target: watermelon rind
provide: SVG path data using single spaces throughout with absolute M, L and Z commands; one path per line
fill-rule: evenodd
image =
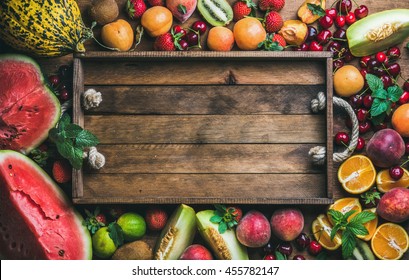
M 38 74 L 39 82 L 44 92 L 48 93 L 48 97 L 51 102 L 53 108 L 49 108 L 47 111 L 48 114 L 54 108 L 54 113 L 48 124 L 48 129 L 44 129 L 44 130 L 39 136 L 34 139 L 31 139 L 30 143 L 25 146 L 20 148 L 18 151 L 24 154 L 29 154 L 32 150 L 40 145 L 43 141 L 47 139 L 49 130 L 56 125 L 60 117 L 61 113 L 61 107 L 60 103 L 58 99 L 54 93 L 50 88 L 46 80 L 40 67 L 35 60 L 25 55 L 17 54 L 0 54 L 0 63 L 6 61 L 10 61 L 28 63 L 35 69 Z M 2 81 L 0 81 L 0 95 L 1 93 L 1 85 Z
M 65 237 L 79 236 L 80 244 L 75 244 L 77 248 L 82 248 L 77 255 L 68 253 L 67 255 L 74 255 L 74 259 L 92 259 L 92 242 L 90 234 L 83 222 L 83 218 L 74 208 L 66 195 L 61 189 L 50 177 L 47 173 L 32 160 L 26 156 L 18 152 L 11 150 L 0 150 L 0 183 L 10 183 L 6 177 L 11 176 L 8 165 L 12 162 L 16 162 L 21 161 L 28 165 L 32 170 L 25 167 L 23 174 L 18 174 L 18 186 L 13 185 L 8 187 L 9 190 L 23 192 L 33 200 L 37 204 L 39 208 L 45 211 L 51 211 L 43 214 L 48 217 L 49 213 L 54 213 L 52 208 L 54 203 L 55 208 L 62 208 L 67 210 L 63 215 L 69 217 L 69 222 L 72 223 L 72 227 L 65 229 L 69 232 Z M 26 223 L 26 227 L 30 230 L 32 235 L 42 237 L 42 232 L 36 232 L 36 229 L 41 227 L 32 226 L 33 221 L 35 223 L 41 220 L 32 213 L 27 213 L 23 218 Z M 38 189 L 31 193 L 29 192 L 31 187 L 30 180 L 35 176 L 44 182 L 43 187 L 43 192 L 39 193 L 35 193 Z M 52 225 L 55 231 L 55 235 L 60 234 L 61 224 L 60 222 L 63 218 L 53 220 Z M 47 255 L 48 249 L 43 245 L 39 245 L 43 247 L 47 259 L 56 259 Z M 51 194 L 48 201 L 44 196 L 49 190 Z M 9 259 L 8 252 L 0 252 L 0 254 Z M 1 213 L 1 218 L 10 214 L 8 213 Z M 4 211 L 2 205 L 0 205 L 0 211 Z M 40 205 L 40 200 L 47 205 Z M 6 242 L 0 239 L 0 243 Z M 18 212 L 16 205 L 16 212 Z M 53 230 L 47 228 L 47 230 Z

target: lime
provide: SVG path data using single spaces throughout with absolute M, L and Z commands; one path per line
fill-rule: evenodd
M 93 235 L 92 239 L 93 253 L 97 256 L 104 259 L 110 258 L 113 255 L 117 248 L 114 243 L 114 242 L 109 235 L 108 227 L 102 227 Z
M 141 215 L 131 212 L 129 212 L 122 215 L 118 218 L 117 223 L 122 229 L 124 238 L 127 241 L 134 241 L 139 239 L 143 237 L 146 231 L 146 223 L 144 219 Z

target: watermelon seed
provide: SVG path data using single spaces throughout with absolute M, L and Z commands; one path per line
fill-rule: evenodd
M 56 219 L 59 219 L 60 216 L 58 215 L 56 215 Z
M 63 257 L 65 252 L 64 250 L 59 250 L 58 255 L 59 253 L 59 256 Z
M 19 106 L 18 110 L 21 111 L 22 111 L 23 107 L 22 105 L 20 106 Z
M 12 169 L 12 165 L 10 163 L 8 166 L 9 169 Z

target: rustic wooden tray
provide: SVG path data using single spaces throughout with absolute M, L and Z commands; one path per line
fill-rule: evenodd
M 103 52 L 92 52 L 74 56 L 74 122 L 93 132 L 101 140 L 98 150 L 106 156 L 106 165 L 98 171 L 85 168 L 75 172 L 73 183 L 73 199 L 75 203 L 187 203 L 196 204 L 207 203 L 276 204 L 330 204 L 332 200 L 332 160 L 328 161 L 324 167 L 316 167 L 308 160 L 308 151 L 312 146 L 325 145 L 332 159 L 332 60 L 330 52 L 225 52 L 157 52 L 148 51 L 123 53 Z M 85 112 L 81 107 L 80 94 L 89 88 L 93 88 L 102 93 L 103 102 L 98 108 Z M 326 113 L 320 114 L 311 114 L 310 102 L 319 91 L 326 91 L 327 99 Z

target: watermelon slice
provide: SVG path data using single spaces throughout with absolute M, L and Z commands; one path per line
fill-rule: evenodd
M 55 125 L 59 118 L 61 109 L 59 101 L 46 84 L 41 71 L 37 63 L 29 57 L 22 55 L 0 55 L 0 149 L 9 149 L 19 151 L 23 153 L 28 153 L 40 144 L 47 138 L 49 130 Z
M 9 150 L 1 150 L 0 155 L 0 253 L 10 259 L 92 259 L 92 247 L 90 234 L 87 229 L 82 223 L 83 219 L 73 208 L 63 192 L 39 166 L 23 154 Z

